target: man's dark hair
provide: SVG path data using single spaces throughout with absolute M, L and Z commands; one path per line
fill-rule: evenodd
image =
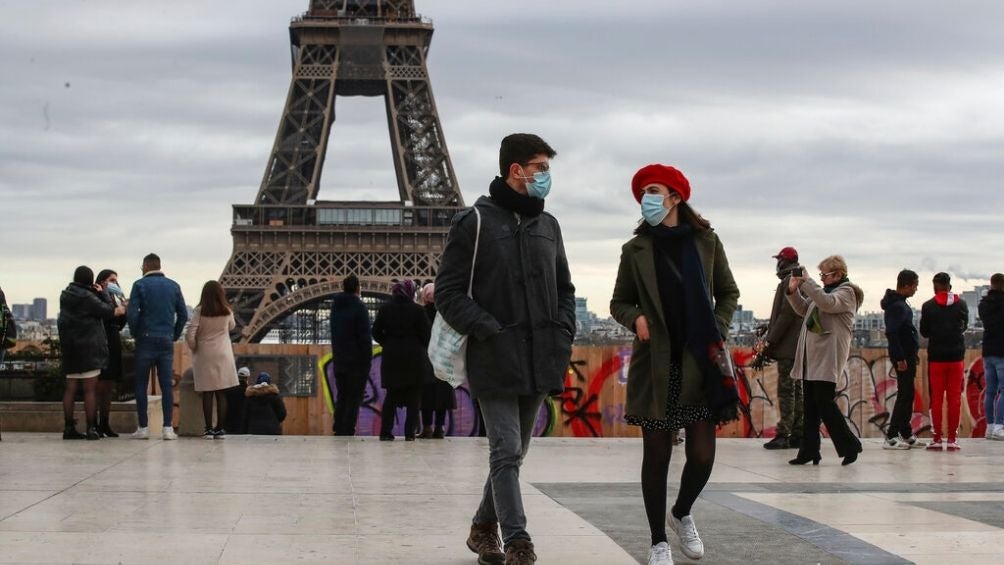
M 147 267 L 152 270 L 159 270 L 161 267 L 161 260 L 159 256 L 154 253 L 150 253 L 143 258 L 143 265 Z
M 94 284 L 94 273 L 88 266 L 80 266 L 75 269 L 73 277 L 75 283 L 87 286 Z
M 556 156 L 556 151 L 537 135 L 524 133 L 516 133 L 509 135 L 502 139 L 500 148 L 499 157 L 500 176 L 504 179 L 508 178 L 508 171 L 512 163 L 524 165 L 537 155 L 544 154 L 550 159 Z
M 342 287 L 344 292 L 350 294 L 358 294 L 360 285 L 358 277 L 354 275 L 349 275 L 343 280 Z
M 951 279 L 949 274 L 944 272 L 936 273 L 931 281 L 936 285 L 947 288 L 951 286 Z
M 1004 290 L 1004 274 L 1000 273 L 996 273 L 991 276 L 990 281 L 991 287 L 995 290 Z
M 909 269 L 902 269 L 897 276 L 897 288 L 902 288 L 914 285 L 919 282 L 919 277 L 917 273 Z

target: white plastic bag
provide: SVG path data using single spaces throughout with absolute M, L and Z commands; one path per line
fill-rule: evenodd
M 468 336 L 457 331 L 446 322 L 440 313 L 435 318 L 432 326 L 430 342 L 428 348 L 428 355 L 436 377 L 456 388 L 460 386 L 467 377 L 466 360 L 466 353 Z M 474 206 L 474 211 L 477 217 L 477 228 L 474 249 L 471 262 L 471 272 L 467 296 L 472 297 L 474 270 L 480 236 L 481 218 L 479 210 Z

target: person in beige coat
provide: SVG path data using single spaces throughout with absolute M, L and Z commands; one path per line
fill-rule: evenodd
M 238 380 L 230 335 L 236 324 L 231 308 L 227 301 L 223 287 L 217 281 L 211 280 L 204 284 L 199 305 L 195 309 L 185 337 L 188 347 L 193 351 L 193 367 L 195 390 L 202 393 L 205 426 L 204 439 L 225 439 L 223 424 L 226 420 L 226 390 L 238 385 Z M 216 426 L 213 426 L 213 400 L 214 396 L 216 400 L 217 415 Z
M 802 273 L 793 273 L 789 281 L 787 298 L 797 315 L 804 317 L 797 344 L 791 378 L 801 380 L 803 384 L 803 438 L 797 457 L 788 462 L 794 465 L 803 465 L 809 461 L 818 464 L 821 458 L 819 427 L 821 421 L 825 424 L 839 456 L 843 457 L 842 466 L 853 463 L 862 449 L 860 441 L 851 431 L 835 401 L 837 381 L 846 368 L 852 336 L 854 315 L 863 302 L 863 291 L 848 280 L 846 262 L 840 255 L 833 255 L 823 260 L 819 265 L 822 287 L 806 275 L 803 268 Z

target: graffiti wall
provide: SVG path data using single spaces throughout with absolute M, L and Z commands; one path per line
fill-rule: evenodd
M 565 392 L 547 400 L 541 410 L 535 432 L 539 436 L 566 437 L 639 437 L 639 429 L 624 422 L 627 372 L 632 348 L 626 345 L 575 347 L 565 378 Z M 853 431 L 862 437 L 881 437 L 886 426 L 897 394 L 895 373 L 884 349 L 852 350 L 847 369 L 838 385 L 838 403 Z M 235 346 L 237 355 L 312 355 L 317 361 L 317 373 L 322 381 L 312 397 L 285 397 L 290 416 L 284 425 L 284 433 L 308 435 L 331 434 L 336 388 L 334 378 L 335 361 L 325 346 L 256 344 Z M 773 437 L 778 417 L 776 394 L 777 373 L 774 364 L 755 372 L 748 366 L 752 356 L 749 350 L 736 350 L 734 356 L 741 399 L 741 419 L 719 429 L 718 437 Z M 960 437 L 982 437 L 985 427 L 983 412 L 984 377 L 982 360 L 975 349 L 966 355 Z M 381 349 L 376 346 L 357 426 L 358 435 L 378 435 L 384 413 L 382 407 L 386 392 L 380 385 Z M 483 432 L 469 389 L 465 385 L 455 390 L 457 408 L 447 417 L 447 434 L 453 436 L 477 436 Z M 912 422 L 915 432 L 921 435 L 930 430 L 926 359 L 922 350 L 918 370 Z M 395 414 L 394 435 L 403 435 L 404 409 Z M 180 374 L 191 360 L 183 353 L 176 356 L 176 374 Z

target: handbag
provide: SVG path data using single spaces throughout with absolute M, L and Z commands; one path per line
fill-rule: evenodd
M 431 338 L 427 351 L 435 376 L 455 388 L 459 387 L 467 377 L 466 355 L 468 336 L 457 331 L 446 322 L 442 315 L 438 314 L 434 320 L 431 331 Z M 472 298 L 474 271 L 479 242 L 481 226 L 481 216 L 478 208 L 472 207 L 477 217 L 477 228 L 474 249 L 471 262 L 471 271 L 467 295 Z

